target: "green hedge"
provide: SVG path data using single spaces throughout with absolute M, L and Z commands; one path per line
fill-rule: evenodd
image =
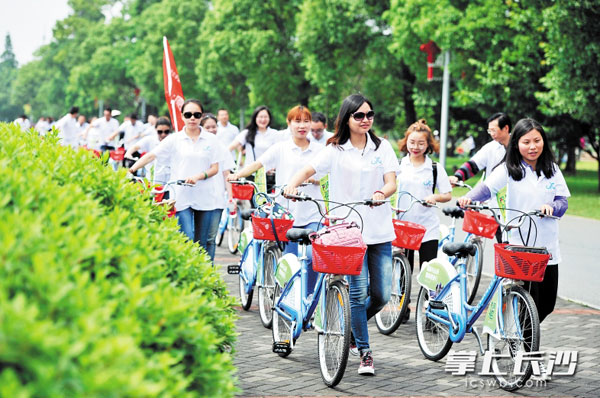
M 32 132 L 25 133 L 10 125 L 0 123 L 0 325 L 0 397 L 167 397 L 232 396 L 235 392 L 231 349 L 235 337 L 233 300 L 228 297 L 224 282 L 210 265 L 208 257 L 179 233 L 174 219 L 164 219 L 164 210 L 151 205 L 149 194 L 140 194 L 139 187 L 127 181 L 123 171 L 115 173 L 84 150 L 77 151 L 57 145 L 55 134 L 43 140 Z

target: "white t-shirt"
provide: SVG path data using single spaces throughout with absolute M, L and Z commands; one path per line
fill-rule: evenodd
M 332 137 L 333 135 L 333 133 L 326 130 L 324 130 L 322 135 L 320 139 L 316 139 L 312 134 L 313 133 L 308 134 L 308 138 L 312 141 L 318 142 L 324 146 L 326 145 L 328 139 Z
M 505 164 L 495 169 L 489 177 L 484 182 L 493 195 L 507 185 L 507 208 L 519 209 L 526 212 L 540 209 L 543 204 L 551 205 L 556 196 L 570 197 L 570 193 L 565 180 L 558 166 L 554 165 L 554 174 L 551 178 L 547 179 L 542 172 L 539 178 L 534 170 L 524 162 L 522 164 L 526 175 L 519 181 L 513 180 L 509 175 Z M 534 243 L 535 229 L 531 231 L 530 241 L 525 243 L 529 246 L 546 247 L 552 256 L 549 263 L 554 265 L 562 261 L 559 248 L 559 233 L 558 220 L 547 218 L 534 217 L 533 218 L 537 226 L 537 238 Z M 518 228 L 509 232 L 509 244 L 524 244 L 520 237 Z M 526 239 L 528 229 L 527 220 L 521 228 L 522 234 Z M 520 213 L 507 211 L 507 220 L 511 220 Z
M 45 120 L 39 120 L 36 124 L 35 126 L 36 132 L 37 130 L 40 135 L 41 136 L 45 136 L 50 128 L 50 124 Z
M 367 134 L 368 140 L 364 151 L 355 148 L 349 140 L 341 146 L 327 145 L 310 164 L 319 174 L 330 174 L 329 181 L 329 192 L 330 200 L 343 203 L 355 202 L 372 198 L 374 192 L 381 189 L 384 185 L 384 175 L 392 172 L 396 174 L 399 170 L 398 161 L 390 143 L 382 138 L 379 148 L 375 151 L 375 144 Z M 361 205 L 356 207 L 363 220 L 363 239 L 366 244 L 378 244 L 392 241 L 395 237 L 392 221 L 392 212 L 389 202 L 380 206 L 372 207 Z M 353 210 L 346 221 L 354 221 L 360 225 L 361 221 Z M 332 212 L 336 215 L 341 216 L 347 214 L 347 209 L 342 208 Z
M 216 135 L 219 140 L 223 146 L 227 148 L 236 137 L 239 133 L 238 127 L 230 123 L 224 126 L 219 122 L 217 122 L 217 131 Z
M 31 127 L 31 122 L 27 119 L 18 118 L 14 120 L 13 123 L 18 126 L 23 130 L 29 130 Z
M 59 129 L 59 137 L 62 145 L 66 146 L 68 145 L 74 148 L 77 148 L 79 144 L 79 126 L 75 118 L 70 114 L 65 114 L 56 124 L 56 128 Z
M 145 167 L 148 177 L 153 167 L 154 169 L 153 183 L 157 184 L 163 184 L 169 181 L 170 169 L 168 165 L 168 160 L 163 156 L 159 157 L 157 156 L 156 160 L 146 165 Z M 160 142 L 157 134 L 156 134 L 143 137 L 136 145 L 139 146 L 139 152 L 144 153 L 151 152 Z
M 144 130 L 144 124 L 138 120 L 136 120 L 135 124 L 132 124 L 131 121 L 127 120 L 120 125 L 118 129 L 125 132 L 124 137 L 124 146 L 126 150 L 130 147 L 134 145 L 139 141 Z M 137 136 L 139 138 L 133 138 Z
M 212 164 L 220 162 L 220 151 L 216 150 L 218 143 L 215 136 L 203 130 L 195 142 L 187 135 L 185 129 L 170 135 L 161 141 L 158 146 L 151 151 L 158 158 L 165 158 L 170 168 L 170 178 L 174 180 L 185 179 L 201 173 L 207 171 Z M 222 199 L 221 192 L 216 192 L 215 180 L 221 176 L 219 171 L 216 175 L 205 180 L 201 179 L 193 187 L 175 186 L 176 211 L 181 211 L 191 207 L 195 210 L 216 210 Z
M 482 147 L 471 159 L 477 166 L 481 170 L 485 170 L 486 178 L 490 175 L 496 166 L 500 164 L 503 160 L 506 152 L 506 148 L 498 142 L 493 140 Z M 488 205 L 491 207 L 499 207 L 495 193 L 489 201 Z
M 119 128 L 119 124 L 117 120 L 111 117 L 108 121 L 104 116 L 100 118 L 93 122 L 92 127 L 97 129 L 98 133 L 98 139 L 101 145 L 106 144 L 107 138 Z
M 310 141 L 308 148 L 304 151 L 294 143 L 293 139 L 289 138 L 288 140 L 279 142 L 267 150 L 258 160 L 263 166 L 265 170 L 276 169 L 276 185 L 283 185 L 288 183 L 297 172 L 316 158 L 318 154 L 324 147 L 318 143 Z M 312 222 L 318 222 L 322 219 L 319 211 L 314 202 L 309 202 L 291 201 L 279 195 L 277 202 L 288 209 L 294 217 L 294 226 L 305 226 Z M 314 199 L 323 199 L 321 193 L 319 185 L 311 185 L 299 188 L 300 192 Z
M 433 161 L 426 155 L 424 164 L 417 167 L 413 166 L 408 154 L 400 161 L 400 173 L 397 178 L 398 191 L 404 191 L 408 192 L 419 199 L 424 199 L 433 194 Z M 418 203 L 411 204 L 411 197 L 408 195 L 399 195 L 397 208 L 406 209 L 410 207 L 410 210 L 401 217 L 402 220 L 413 222 L 424 226 L 427 230 L 422 242 L 439 239 L 439 227 L 440 221 L 435 208 L 430 207 L 426 207 Z M 449 193 L 452 189 L 446 172 L 439 163 L 436 168 L 437 174 L 436 187 L 440 193 Z
M 255 138 L 255 142 L 254 149 L 246 140 L 246 136 L 249 130 L 244 130 L 235 137 L 235 141 L 241 144 L 245 149 L 245 155 L 246 157 L 245 164 L 250 164 L 260 157 L 268 148 L 280 141 L 280 133 L 276 130 L 268 127 L 266 132 L 262 133 L 257 131 Z

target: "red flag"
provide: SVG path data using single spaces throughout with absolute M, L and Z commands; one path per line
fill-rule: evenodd
M 170 48 L 167 38 L 163 36 L 163 45 L 164 49 L 163 62 L 163 71 L 165 96 L 174 129 L 174 131 L 179 131 L 184 127 L 181 111 L 181 107 L 184 102 L 184 98 L 181 84 L 173 55 Z

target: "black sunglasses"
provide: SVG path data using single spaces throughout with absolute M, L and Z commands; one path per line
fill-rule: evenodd
M 187 119 L 189 119 L 193 116 L 195 119 L 199 119 L 201 118 L 203 113 L 201 112 L 185 112 L 184 114 L 183 112 L 183 117 Z
M 373 120 L 375 113 L 373 110 L 366 112 L 356 112 L 352 114 L 353 119 L 356 121 L 362 121 L 365 117 L 365 115 L 368 120 Z
M 158 130 L 156 130 L 158 134 L 168 134 L 170 133 L 170 129 L 160 130 L 156 129 Z

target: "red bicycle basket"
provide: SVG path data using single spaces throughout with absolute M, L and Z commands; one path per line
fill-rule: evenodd
M 110 156 L 111 159 L 115 161 L 121 161 L 124 159 L 125 151 L 126 153 L 125 148 L 117 148 L 116 150 L 112 151 L 109 152 Z
M 241 200 L 249 200 L 251 199 L 253 195 L 254 189 L 253 185 L 249 184 L 232 184 L 232 194 L 233 198 Z
M 422 240 L 426 232 L 426 228 L 419 224 L 406 221 L 398 220 L 394 219 L 393 222 L 396 239 L 392 243 L 393 246 L 412 250 L 417 250 L 420 248 Z
M 498 225 L 496 221 L 493 217 L 470 210 L 464 212 L 463 231 L 479 236 L 492 239 L 495 235 Z
M 265 240 L 276 241 L 271 222 L 273 220 L 279 241 L 289 241 L 286 237 L 286 232 L 293 227 L 294 219 L 279 219 L 261 218 L 252 216 L 253 237 L 256 239 Z
M 494 245 L 495 253 L 495 275 L 502 277 L 519 280 L 539 282 L 543 280 L 546 267 L 550 258 L 550 254 L 546 254 L 523 251 L 518 251 L 507 249 L 507 244 L 497 244 Z M 509 246 L 515 247 L 514 244 Z
M 363 261 L 367 246 L 364 244 L 360 229 L 354 224 L 345 223 L 329 227 L 315 234 L 312 239 L 312 253 L 313 261 L 312 266 L 314 271 L 324 273 L 350 275 L 359 275 L 362 269 Z

